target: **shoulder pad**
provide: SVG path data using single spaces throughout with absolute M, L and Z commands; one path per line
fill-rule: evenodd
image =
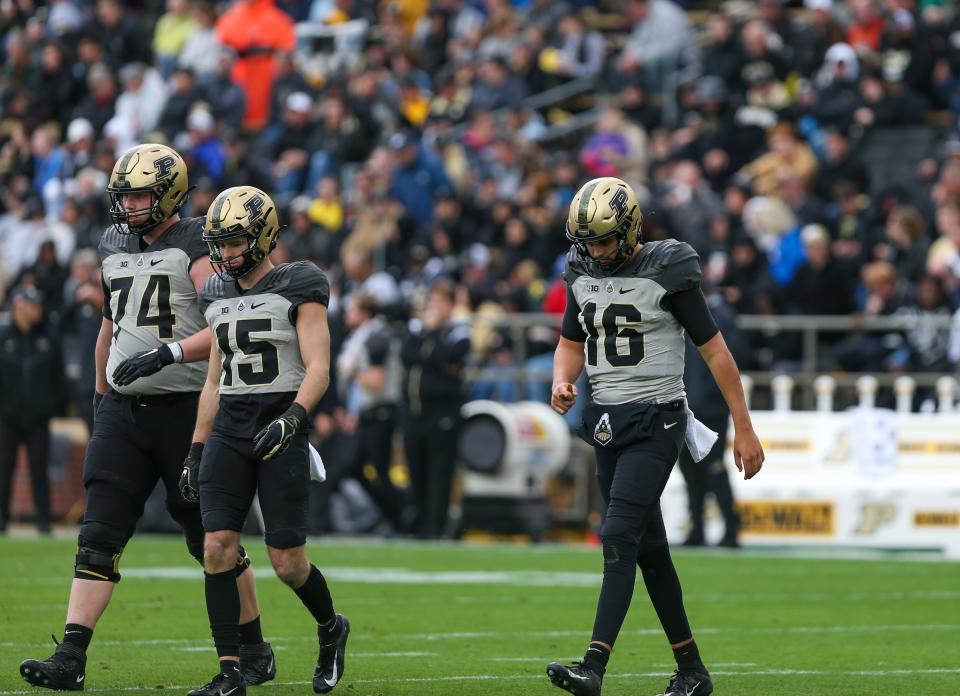
M 108 257 L 117 253 L 128 253 L 127 244 L 128 238 L 116 230 L 113 225 L 109 225 L 105 230 L 101 237 L 98 247 L 101 263 Z
M 210 304 L 219 299 L 224 297 L 226 293 L 226 283 L 216 273 L 212 273 L 203 286 L 198 296 L 198 304 L 201 313 L 205 313 Z
M 702 274 L 697 253 L 688 243 L 672 239 L 648 243 L 650 249 L 639 258 L 634 273 L 651 277 L 664 287 L 669 294 L 699 286 Z
M 572 244 L 566 256 L 564 270 L 562 276 L 565 281 L 568 285 L 573 283 L 578 277 L 591 275 L 588 265 L 581 257 L 575 245 Z
M 278 268 L 276 292 L 289 300 L 292 304 L 297 305 L 307 302 L 318 302 L 327 307 L 329 300 L 329 282 L 325 273 L 310 261 L 299 261 L 291 263 L 284 264 Z

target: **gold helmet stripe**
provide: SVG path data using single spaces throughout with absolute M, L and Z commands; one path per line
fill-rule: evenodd
M 139 155 L 139 148 L 134 148 L 125 154 L 116 168 L 117 172 L 117 183 L 124 183 L 126 179 L 126 174 L 127 174 L 130 161 L 135 155 Z
M 600 179 L 588 184 L 582 194 L 579 202 L 578 217 L 578 226 L 582 228 L 587 226 L 589 222 L 588 217 L 590 200 L 596 187 L 601 183 Z
M 222 208 L 227 202 L 230 196 L 221 194 L 215 201 L 211 217 L 211 228 L 218 230 L 222 228 Z

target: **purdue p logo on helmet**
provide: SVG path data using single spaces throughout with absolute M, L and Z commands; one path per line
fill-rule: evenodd
M 186 199 L 189 189 L 187 167 L 179 153 L 164 144 L 143 144 L 130 149 L 121 156 L 114 165 L 107 188 L 110 201 L 110 215 L 117 232 L 143 236 L 179 211 Z M 150 194 L 150 202 L 147 207 L 129 210 L 124 203 L 124 197 L 133 194 Z
M 587 261 L 592 261 L 586 247 L 587 242 L 598 242 L 613 237 L 617 237 L 618 247 L 615 262 L 607 271 L 616 270 L 633 252 L 640 240 L 640 230 L 642 218 L 637 197 L 632 188 L 623 180 L 613 177 L 604 177 L 589 181 L 581 187 L 571 202 L 566 225 L 566 236 L 576 247 L 580 255 Z
M 275 204 L 265 192 L 253 186 L 240 186 L 227 189 L 219 194 L 210 206 L 205 219 L 202 238 L 209 246 L 211 263 L 216 273 L 224 280 L 226 275 L 234 279 L 244 276 L 259 264 L 274 249 L 281 228 Z M 241 253 L 225 257 L 219 244 L 226 241 L 243 238 L 246 242 L 246 247 Z

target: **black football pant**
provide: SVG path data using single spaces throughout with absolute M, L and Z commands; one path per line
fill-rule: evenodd
M 21 423 L 14 419 L 2 418 L 0 422 L 0 524 L 9 522 L 13 477 L 16 468 L 17 452 L 21 443 L 26 443 L 37 525 L 45 529 L 50 524 L 50 503 L 48 465 L 50 442 L 49 419 L 44 419 L 28 424 Z
M 461 419 L 458 406 L 435 413 L 423 414 L 417 418 L 411 416 L 406 419 L 403 432 L 406 457 L 416 504 L 418 509 L 417 535 L 423 538 L 440 538 L 446 530 L 452 487 L 458 452 L 458 441 Z
M 649 428 L 642 437 L 621 449 L 596 448 L 598 484 L 607 508 L 600 533 L 604 557 L 603 581 L 591 640 L 613 646 L 626 616 L 633 595 L 637 567 L 641 570 L 648 594 L 671 644 L 682 642 L 692 636 L 683 604 L 680 583 L 670 556 L 660 504 L 660 498 L 683 443 L 686 420 L 683 410 L 660 411 L 645 421 Z
M 688 539 L 693 542 L 704 543 L 704 512 L 705 498 L 708 493 L 713 493 L 725 521 L 725 539 L 736 539 L 739 528 L 739 517 L 734 508 L 734 497 L 728 473 L 723 460 L 725 450 L 728 427 L 728 417 L 713 419 L 702 419 L 703 423 L 718 433 L 718 439 L 710 453 L 701 462 L 694 462 L 687 449 L 682 447 L 679 462 L 680 469 L 687 484 L 691 522 L 691 529 Z
M 390 471 L 393 449 L 393 437 L 397 422 L 397 407 L 392 404 L 384 404 L 366 410 L 360 415 L 350 472 L 369 494 L 384 515 L 398 531 L 403 531 L 402 513 L 404 505 L 404 492 L 394 486 L 390 478 Z M 364 471 L 368 465 L 373 467 L 373 472 Z

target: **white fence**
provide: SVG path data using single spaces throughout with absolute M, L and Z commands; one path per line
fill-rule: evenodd
M 741 541 L 746 545 L 825 545 L 895 549 L 940 550 L 950 557 L 960 557 L 960 413 L 956 405 L 957 382 L 951 376 L 937 379 L 938 409 L 936 413 L 911 413 L 910 409 L 915 383 L 910 377 L 896 380 L 897 410 L 874 408 L 878 381 L 872 377 L 861 377 L 857 382 L 860 405 L 843 412 L 832 411 L 835 381 L 827 375 L 816 379 L 817 411 L 790 411 L 793 380 L 784 374 L 773 379 L 774 405 L 771 411 L 753 411 L 753 420 L 765 450 L 766 462 L 758 477 L 745 482 L 732 463 L 732 426 L 725 457 L 743 522 Z M 686 536 L 688 523 L 686 487 L 676 469 L 661 500 L 670 541 L 679 542 Z M 707 539 L 713 541 L 722 535 L 722 522 L 713 514 L 707 519 Z

